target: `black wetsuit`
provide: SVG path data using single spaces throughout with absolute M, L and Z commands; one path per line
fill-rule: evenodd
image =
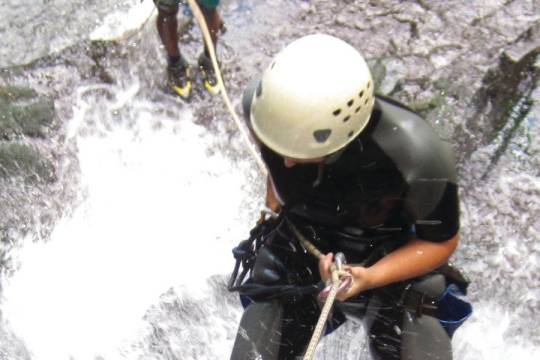
M 377 97 L 368 127 L 339 153 L 329 157 L 325 164 L 307 164 L 286 168 L 282 157 L 265 147 L 261 147 L 263 158 L 268 167 L 274 190 L 282 206 L 281 215 L 263 235 L 264 246 L 260 246 L 250 282 L 263 285 L 294 285 L 305 288 L 320 281 L 316 260 L 302 249 L 287 223 L 289 221 L 322 252 L 344 252 L 348 262 L 369 266 L 414 237 L 427 241 L 440 242 L 452 238 L 459 231 L 459 204 L 455 170 L 450 146 L 438 136 L 428 124 L 411 110 L 389 99 Z M 372 353 L 375 359 L 452 359 L 449 336 L 432 313 L 422 314 L 410 310 L 410 299 L 438 298 L 446 287 L 446 277 L 436 271 L 420 278 L 368 291 L 348 301 L 336 304 L 334 315 L 339 320 L 345 314 L 366 319 Z M 245 311 L 231 359 L 254 359 L 258 354 L 264 359 L 294 359 L 303 353 L 319 315 L 319 305 L 312 294 L 276 297 L 257 294 Z M 411 305 L 422 313 L 423 299 Z

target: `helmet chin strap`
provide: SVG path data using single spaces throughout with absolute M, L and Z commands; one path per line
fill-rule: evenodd
M 314 182 L 313 181 L 312 187 L 317 187 L 321 183 L 324 173 L 324 167 L 325 165 L 329 165 L 335 163 L 341 156 L 345 150 L 345 148 L 343 148 L 325 157 L 323 161 L 318 164 L 318 170 L 317 177 Z
M 324 165 L 328 164 L 332 164 L 336 162 L 341 156 L 345 150 L 346 147 L 343 148 L 325 157 L 324 161 L 323 162 Z

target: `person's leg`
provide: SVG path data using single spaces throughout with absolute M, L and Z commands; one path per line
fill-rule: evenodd
M 213 44 L 215 52 L 218 39 L 218 34 L 222 26 L 222 21 L 217 10 L 219 0 L 198 0 L 198 2 L 201 6 L 201 10 L 204 16 Z M 199 57 L 198 62 L 205 88 L 210 92 L 216 95 L 219 91 L 217 78 L 211 62 L 210 55 L 207 44 L 205 42 L 203 51 Z
M 375 291 L 369 302 L 366 317 L 367 328 L 369 333 L 369 343 L 373 360 L 452 360 L 451 340 L 437 318 L 426 314 L 419 314 L 415 311 L 407 310 L 398 304 L 402 301 L 403 291 L 387 287 Z M 444 278 L 428 280 L 428 286 L 419 282 L 412 287 L 418 290 L 422 289 L 427 290 L 427 295 L 433 296 L 444 291 Z
M 315 299 L 310 297 L 307 297 L 302 300 L 294 304 L 287 304 L 284 308 L 282 321 L 280 347 L 279 356 L 278 360 L 293 360 L 303 356 L 306 350 L 315 328 L 320 313 L 320 309 Z
M 424 315 L 420 317 L 414 316 L 410 316 L 406 313 L 403 320 L 401 359 L 414 360 L 452 360 L 452 350 L 450 338 L 440 323 L 439 320 L 431 316 Z
M 191 88 L 190 73 L 188 63 L 182 56 L 179 49 L 177 27 L 178 29 L 177 15 L 179 8 L 179 0 L 154 0 L 156 6 L 158 10 L 157 25 L 158 34 L 165 48 L 167 55 L 167 83 L 172 90 L 184 99 L 189 99 L 191 92 Z
M 282 305 L 278 300 L 264 302 L 253 302 L 246 308 L 240 322 L 230 359 L 233 360 L 247 360 L 262 359 L 266 360 L 277 359 L 279 352 L 280 332 L 283 309 Z
M 178 35 L 177 30 L 178 28 L 177 15 L 179 8 L 179 0 L 154 0 L 155 3 L 158 10 L 157 22 L 156 23 L 159 36 L 168 56 L 169 62 L 174 62 L 174 59 L 178 60 L 180 56 L 180 53 L 178 45 Z
M 252 302 L 245 310 L 240 323 L 230 360 L 252 360 L 256 359 L 269 360 L 292 360 L 304 354 L 315 327 L 320 312 L 316 301 L 310 298 L 306 298 L 294 304 L 285 304 L 279 300 Z
M 216 8 L 207 8 L 201 5 L 201 10 L 203 14 L 213 43 L 215 48 L 217 44 L 219 31 L 222 25 L 222 21 L 218 12 Z M 204 53 L 208 56 L 210 55 L 207 48 L 205 43 L 204 49 Z

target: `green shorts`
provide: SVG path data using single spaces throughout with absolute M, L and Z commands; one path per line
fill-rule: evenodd
M 153 0 L 157 8 L 162 12 L 169 14 L 177 14 L 180 4 L 187 4 L 187 1 L 183 0 Z M 207 10 L 212 10 L 216 9 L 219 4 L 219 0 L 197 0 L 197 3 L 202 7 Z
M 219 4 L 219 0 L 197 0 L 197 1 L 199 4 L 207 9 L 211 10 L 217 8 L 217 7 Z

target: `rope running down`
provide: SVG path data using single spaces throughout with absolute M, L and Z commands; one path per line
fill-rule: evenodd
M 216 57 L 213 43 L 204 17 L 198 5 L 195 0 L 187 0 L 190 8 L 196 19 L 201 30 L 210 55 L 213 67 L 217 77 L 222 96 L 226 106 L 242 136 L 243 140 L 248 148 L 264 176 L 268 175 L 266 168 L 260 156 L 253 146 L 248 134 L 242 125 L 233 107 L 227 94 Z M 334 263 L 331 267 L 332 285 L 331 290 L 327 297 L 311 339 L 303 359 L 308 360 L 313 359 L 314 353 L 323 331 L 326 322 L 338 291 L 340 281 L 339 276 L 339 272 Z M 319 260 L 323 255 L 318 249 L 306 239 L 302 235 L 291 222 L 288 222 L 298 239 L 309 252 Z
M 340 275 L 350 276 L 346 273 L 343 273 L 336 265 L 336 263 L 333 263 L 330 268 L 331 274 L 331 288 L 325 302 L 308 346 L 303 358 L 303 360 L 309 360 L 313 359 L 315 353 L 316 347 L 322 336 L 323 330 L 331 310 L 339 289 L 341 280 Z M 304 237 L 292 222 L 287 221 L 287 223 L 297 238 L 310 254 L 319 259 L 324 256 L 311 242 Z
M 242 136 L 242 138 L 251 154 L 256 161 L 261 172 L 266 176 L 267 172 L 266 168 L 261 158 L 255 149 L 244 126 L 243 127 L 231 103 L 225 88 L 220 69 L 216 57 L 214 46 L 204 17 L 198 5 L 195 0 L 187 0 L 190 8 L 196 19 L 203 35 L 206 44 L 208 49 L 214 70 L 218 79 L 218 84 L 220 88 L 223 100 L 236 125 Z

